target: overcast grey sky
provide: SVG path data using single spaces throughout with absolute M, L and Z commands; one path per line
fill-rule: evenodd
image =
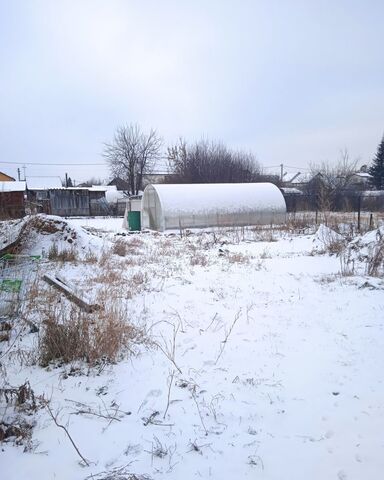
M 27 175 L 69 175 L 78 181 L 94 176 L 107 177 L 109 173 L 101 155 L 104 142 L 111 140 L 116 127 L 126 123 L 138 123 L 144 130 L 155 127 L 167 145 L 182 136 L 191 141 L 205 137 L 222 141 L 232 147 L 252 150 L 266 168 L 282 163 L 302 169 L 312 162 L 337 161 L 340 149 L 348 148 L 351 157 L 361 157 L 361 163 L 369 163 L 384 132 L 384 0 L 204 0 L 0 0 L 0 162 L 52 163 L 52 166 L 26 166 Z M 16 177 L 18 165 L 0 163 L 0 170 Z M 103 164 L 90 166 L 53 166 L 59 163 Z

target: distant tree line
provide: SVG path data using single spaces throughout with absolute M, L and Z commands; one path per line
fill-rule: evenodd
M 204 140 L 188 145 L 185 140 L 181 139 L 176 145 L 169 147 L 167 156 L 169 164 L 170 171 L 172 175 L 169 180 L 173 183 L 243 183 L 260 181 L 261 177 L 261 167 L 255 157 L 251 152 L 236 151 L 230 149 L 220 142 L 211 142 Z
M 279 186 L 280 182 L 279 176 L 268 176 L 263 174 L 262 167 L 253 153 L 230 149 L 222 143 L 205 140 L 189 143 L 182 138 L 175 144 L 167 147 L 166 154 L 162 154 L 163 140 L 153 128 L 146 133 L 136 124 L 117 127 L 113 140 L 105 144 L 103 155 L 109 165 L 112 176 L 125 181 L 128 186 L 127 193 L 136 196 L 143 188 L 143 176 L 153 173 L 157 162 L 160 158 L 167 159 L 169 170 L 166 181 L 174 183 L 235 183 L 271 181 Z M 356 172 L 358 160 L 352 160 L 345 149 L 335 164 L 324 162 L 319 165 L 311 165 L 310 169 L 312 178 L 304 190 L 305 194 L 316 198 L 316 207 L 322 209 L 339 209 L 344 201 L 345 193 L 353 188 L 353 176 Z M 384 190 L 384 136 L 368 171 L 371 176 L 372 188 Z

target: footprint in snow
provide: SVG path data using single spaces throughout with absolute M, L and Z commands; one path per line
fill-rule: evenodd
M 147 395 L 147 397 L 159 397 L 162 393 L 162 391 L 158 389 L 154 389 L 150 391 L 149 391 Z
M 342 470 L 340 470 L 337 475 L 337 478 L 340 480 L 347 480 L 347 478 L 348 478 L 346 473 Z

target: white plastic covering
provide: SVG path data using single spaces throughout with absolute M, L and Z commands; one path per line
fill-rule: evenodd
M 242 184 L 166 184 L 148 185 L 144 192 L 142 202 L 142 227 L 160 231 L 169 229 L 190 228 L 196 227 L 200 228 L 216 226 L 231 226 L 281 223 L 285 221 L 286 207 L 284 198 L 278 187 L 270 183 L 244 183 Z

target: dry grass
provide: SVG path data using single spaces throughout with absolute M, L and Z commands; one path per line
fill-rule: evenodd
M 367 259 L 366 268 L 368 275 L 373 276 L 379 277 L 384 275 L 384 236 L 380 235 L 375 246 L 371 254 Z
M 50 248 L 48 252 L 48 259 L 52 261 L 63 262 L 76 262 L 78 259 L 77 251 L 73 247 L 69 248 L 65 248 L 60 250 L 59 249 L 56 243 L 53 243 Z
M 94 265 L 95 264 L 98 262 L 98 258 L 95 252 L 89 249 L 88 250 L 83 259 L 83 263 L 88 264 Z
M 235 253 L 231 253 L 230 251 L 227 256 L 228 262 L 234 264 L 234 263 L 245 264 L 249 264 L 250 260 L 249 256 L 247 255 L 245 255 L 239 252 Z
M 43 325 L 38 344 L 38 360 L 40 365 L 46 366 L 53 361 L 60 361 L 67 363 L 77 360 L 82 360 L 93 366 L 100 361 L 115 362 L 124 351 L 131 351 L 132 344 L 142 340 L 143 335 L 141 331 L 129 323 L 127 313 L 122 307 L 120 302 L 110 301 L 103 309 L 94 314 L 86 314 L 74 306 L 60 307 L 56 304 L 52 305 L 49 311 L 45 313 Z
M 118 239 L 114 244 L 112 248 L 112 253 L 118 255 L 122 257 L 124 257 L 127 255 L 128 251 L 128 244 L 122 239 Z
M 341 255 L 344 250 L 346 246 L 346 241 L 343 237 L 342 239 L 330 238 L 325 244 L 325 251 L 330 254 Z
M 252 241 L 261 242 L 269 242 L 267 243 L 275 242 L 279 239 L 276 238 L 276 229 L 273 225 L 273 227 L 268 227 L 263 226 L 259 227 L 252 227 L 250 231 L 251 235 L 251 239 Z
M 34 423 L 30 418 L 38 409 L 42 408 L 45 403 L 45 399 L 41 396 L 36 396 L 28 381 L 18 387 L 11 387 L 9 386 L 0 388 L 0 404 L 5 402 L 5 412 L 0 422 L 0 442 L 13 442 L 17 445 L 24 445 L 24 451 L 29 451 Z
M 193 266 L 202 266 L 204 267 L 208 265 L 208 260 L 207 256 L 203 254 L 196 251 L 195 251 L 191 257 L 190 258 L 190 265 Z
M 124 257 L 128 255 L 140 255 L 142 249 L 145 244 L 141 238 L 135 237 L 127 239 L 125 238 L 120 238 L 115 241 L 112 247 L 112 253 L 120 256 Z
M 352 276 L 355 274 L 355 262 L 353 258 L 351 258 L 351 253 L 348 249 L 344 249 L 341 253 L 339 257 L 340 261 L 340 274 L 345 277 Z

